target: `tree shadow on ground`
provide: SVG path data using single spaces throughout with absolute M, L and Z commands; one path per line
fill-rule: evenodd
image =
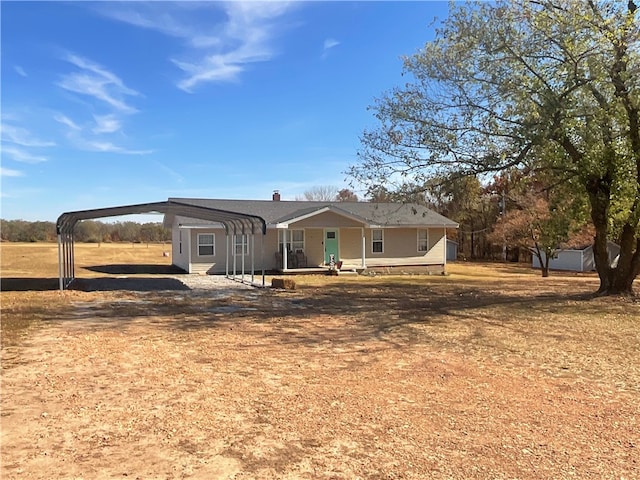
M 87 306 L 69 316 L 62 314 L 58 319 L 84 320 L 95 326 L 121 324 L 147 317 L 162 329 L 185 332 L 214 332 L 220 328 L 242 328 L 254 343 L 304 345 L 331 344 L 350 348 L 372 340 L 397 348 L 418 342 L 436 341 L 427 327 L 438 327 L 449 324 L 468 327 L 469 340 L 487 325 L 486 321 L 517 333 L 528 328 L 530 312 L 553 312 L 558 309 L 576 309 L 575 303 L 588 300 L 591 293 L 584 291 L 520 295 L 507 289 L 502 292 L 488 291 L 483 287 L 464 285 L 415 285 L 389 282 L 372 285 L 337 285 L 291 291 L 273 290 L 226 290 L 222 296 L 205 291 L 191 291 L 187 293 L 155 292 L 150 288 L 137 290 L 142 296 L 124 301 L 101 302 Z M 123 279 L 106 279 L 115 281 L 113 288 L 134 290 L 136 285 L 127 286 Z M 148 286 L 169 290 L 157 282 Z M 176 290 L 187 290 L 183 285 Z

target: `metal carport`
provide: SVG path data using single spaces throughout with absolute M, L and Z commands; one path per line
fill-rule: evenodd
M 258 216 L 192 205 L 174 201 L 159 202 L 62 213 L 59 217 L 56 225 L 58 241 L 59 279 L 60 291 L 68 288 L 75 278 L 74 253 L 74 228 L 79 221 L 84 220 L 135 214 L 157 213 L 178 215 L 191 218 L 207 220 L 224 225 L 227 238 L 227 250 L 229 243 L 229 236 L 239 234 L 252 236 L 251 249 L 251 279 L 253 284 L 255 244 L 252 237 L 257 233 L 262 233 L 260 245 L 262 258 L 264 255 L 263 240 L 266 233 L 266 223 L 264 219 Z M 226 267 L 226 276 L 229 277 L 229 257 L 227 252 Z M 244 274 L 245 268 L 243 255 L 242 260 L 242 276 L 240 280 L 244 282 Z M 262 286 L 265 282 L 264 262 L 262 262 Z M 234 256 L 233 279 L 237 279 L 235 260 Z

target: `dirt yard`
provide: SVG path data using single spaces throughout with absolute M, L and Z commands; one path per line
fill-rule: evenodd
M 544 280 L 530 269 L 518 266 L 454 264 L 446 277 L 421 275 L 314 277 L 296 278 L 297 290 L 241 289 L 231 286 L 210 290 L 60 292 L 19 290 L 2 292 L 1 478 L 6 479 L 317 479 L 640 479 L 640 303 L 635 299 L 591 298 L 598 283 L 593 275 L 556 275 Z M 29 278 L 37 275 L 14 273 L 15 255 L 3 244 L 3 278 Z M 163 263 L 159 246 L 149 262 Z M 114 256 L 110 264 L 128 263 Z

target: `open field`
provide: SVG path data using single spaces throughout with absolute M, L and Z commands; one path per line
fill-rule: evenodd
M 493 264 L 451 264 L 448 276 L 406 275 L 366 277 L 296 277 L 296 291 L 240 289 L 155 291 L 2 291 L 2 478 L 70 478 L 327 479 L 381 478 L 532 479 L 640 479 L 640 304 L 637 299 L 591 298 L 598 284 L 595 275 L 553 275 L 545 280 L 524 266 Z M 78 277 L 122 275 L 126 264 L 168 265 L 161 246 L 111 246 L 95 254 L 104 245 L 78 246 Z M 2 244 L 2 278 L 56 278 L 56 246 L 25 246 Z

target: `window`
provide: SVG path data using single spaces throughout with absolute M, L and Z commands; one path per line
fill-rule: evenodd
M 424 229 L 418 229 L 417 238 L 417 251 L 420 252 L 427 252 L 428 250 L 428 243 L 429 245 L 428 236 L 428 230 Z
M 372 229 L 372 253 L 383 253 L 383 229 Z
M 304 230 L 288 230 L 287 233 L 287 243 L 289 250 L 293 252 L 304 251 L 305 246 L 304 243 Z M 284 243 L 284 231 L 279 229 L 279 251 L 283 253 Z
M 215 234 L 197 234 L 198 250 L 198 256 L 215 256 Z
M 247 235 L 235 235 L 235 242 L 234 255 L 240 256 L 248 254 L 248 246 Z

